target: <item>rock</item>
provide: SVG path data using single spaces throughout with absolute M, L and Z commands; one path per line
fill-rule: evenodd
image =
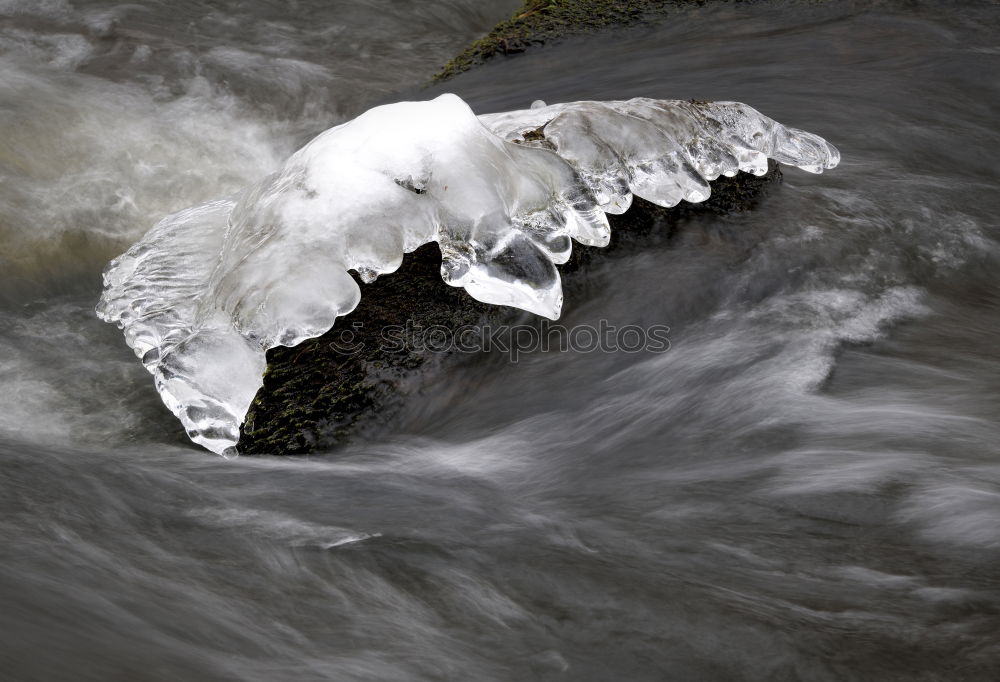
M 461 289 L 447 286 L 440 277 L 440 254 L 435 244 L 429 244 L 406 256 L 399 270 L 362 287 L 361 304 L 350 314 L 340 319 L 329 333 L 292 348 L 278 347 L 268 351 L 264 385 L 253 402 L 241 432 L 239 451 L 245 454 L 304 454 L 332 447 L 389 425 L 401 406 L 421 388 L 424 379 L 444 362 L 458 361 L 458 354 L 425 348 L 399 347 L 405 330 L 440 325 L 451 332 L 468 325 L 473 335 L 485 325 L 523 319 L 524 312 L 477 302 Z M 568 300 L 582 281 L 589 260 L 633 252 L 652 239 L 669 239 L 684 219 L 699 215 L 726 214 L 750 209 L 770 184 L 780 181 L 780 172 L 773 163 L 764 177 L 742 173 L 732 178 L 721 177 L 712 183 L 712 195 L 707 202 L 665 209 L 637 198 L 627 213 L 609 216 L 613 237 L 608 247 L 600 249 L 575 245 L 573 258 L 561 268 Z
M 458 362 L 457 354 L 413 347 L 395 348 L 404 330 L 441 325 L 452 333 L 460 327 L 471 326 L 476 334 L 485 325 L 524 320 L 525 312 L 476 302 L 463 290 L 447 286 L 440 277 L 440 254 L 436 245 L 429 244 L 406 256 L 399 270 L 362 287 L 362 303 L 349 315 L 340 319 L 329 333 L 293 348 L 279 347 L 268 351 L 264 385 L 253 402 L 241 431 L 239 450 L 245 454 L 308 454 L 390 426 L 403 403 L 418 394 L 430 373 L 446 362 Z M 452 60 L 433 79 L 443 80 L 496 56 L 516 52 L 569 35 L 589 33 L 704 4 L 706 0 L 526 0 L 521 10 Z M 712 182 L 712 197 L 702 204 L 681 204 L 669 210 L 637 198 L 624 215 L 608 215 L 612 230 L 611 244 L 603 250 L 575 245 L 572 260 L 560 268 L 567 300 L 583 280 L 583 272 L 592 258 L 613 258 L 617 254 L 633 252 L 654 238 L 667 240 L 684 220 L 697 215 L 726 214 L 750 209 L 769 185 L 781 180 L 781 171 L 771 162 L 767 175 L 759 177 L 744 173 Z M 718 2 L 748 2 L 752 0 L 714 0 Z

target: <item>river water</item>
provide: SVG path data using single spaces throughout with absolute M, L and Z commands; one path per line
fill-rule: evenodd
M 994 3 L 899 2 L 721 5 L 617 33 L 579 39 L 494 62 L 427 91 L 418 88 L 439 65 L 517 5 L 469 0 L 318 2 L 0 0 L 0 678 L 32 680 L 996 680 L 1000 664 L 1000 211 L 997 112 L 1000 101 L 1000 7 Z M 118 333 L 93 315 L 103 265 L 167 212 L 228 193 L 264 175 L 308 137 L 377 103 L 455 91 L 481 113 L 548 101 L 649 97 L 741 100 L 786 124 L 823 135 L 842 150 L 842 166 L 819 177 L 792 170 L 752 213 L 688 221 L 674 236 L 594 264 L 564 307 L 563 324 L 670 325 L 667 353 L 531 353 L 512 364 L 500 353 L 445 367 L 382 434 L 320 457 L 220 459 L 190 445 Z

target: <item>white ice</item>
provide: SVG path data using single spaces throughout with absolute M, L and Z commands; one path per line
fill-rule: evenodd
M 325 132 L 294 154 L 277 172 L 233 198 L 210 202 L 167 217 L 106 268 L 98 316 L 123 328 L 126 340 L 154 377 L 159 394 L 195 442 L 219 454 L 234 454 L 239 428 L 262 382 L 266 350 L 276 345 L 293 346 L 324 333 L 359 304 L 360 288 L 348 271 L 355 270 L 364 283 L 399 268 L 404 254 L 434 240 L 441 247 L 443 280 L 483 302 L 517 307 L 556 320 L 563 296 L 557 266 L 569 259 L 573 240 L 591 246 L 605 246 L 610 238 L 606 214 L 626 211 L 635 195 L 662 206 L 708 199 L 710 179 L 743 171 L 763 175 L 769 158 L 816 173 L 838 164 L 839 152 L 820 137 L 781 125 L 744 104 L 636 99 L 618 102 L 534 103 L 531 109 L 477 117 L 458 96 L 447 94 L 427 102 L 406 102 L 378 107 Z

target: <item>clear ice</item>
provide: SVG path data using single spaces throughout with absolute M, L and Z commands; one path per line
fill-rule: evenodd
M 634 195 L 664 207 L 708 199 L 710 180 L 742 171 L 764 175 L 769 158 L 816 173 L 837 165 L 840 153 L 820 137 L 779 124 L 743 103 L 636 99 L 614 102 L 534 103 L 530 109 L 477 117 L 461 98 L 448 93 L 430 101 L 379 106 L 318 136 L 288 159 L 281 169 L 234 197 L 206 203 L 166 217 L 106 268 L 98 316 L 123 328 L 126 341 L 153 376 L 164 403 L 178 417 L 193 441 L 218 454 L 234 454 L 242 422 L 262 382 L 266 350 L 276 345 L 293 346 L 324 333 L 359 304 L 360 290 L 349 269 L 365 283 L 399 268 L 404 254 L 432 240 L 440 245 L 443 281 L 486 303 L 512 306 L 556 320 L 563 300 L 557 265 L 569 260 L 573 240 L 589 246 L 606 246 L 610 236 L 606 214 L 627 211 Z

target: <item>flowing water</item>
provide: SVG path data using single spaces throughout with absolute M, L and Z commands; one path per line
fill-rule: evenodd
M 1000 664 L 1000 242 L 996 114 L 1000 101 L 1000 8 L 994 3 L 914 2 L 722 5 L 621 32 L 574 40 L 485 65 L 429 91 L 416 88 L 441 63 L 518 4 L 449 0 L 425 2 L 150 2 L 0 0 L 0 678 L 15 680 L 996 680 Z M 823 135 L 844 153 L 840 168 L 818 177 L 792 170 L 752 213 L 689 221 L 671 238 L 595 263 L 564 307 L 563 324 L 670 325 L 668 353 L 529 353 L 513 364 L 501 353 L 450 365 L 377 437 L 313 458 L 217 458 L 190 445 L 115 329 L 94 318 L 102 266 L 167 212 L 228 193 L 264 175 L 305 139 L 375 103 L 450 90 L 482 113 L 546 102 L 637 96 L 742 100 L 779 121 Z

